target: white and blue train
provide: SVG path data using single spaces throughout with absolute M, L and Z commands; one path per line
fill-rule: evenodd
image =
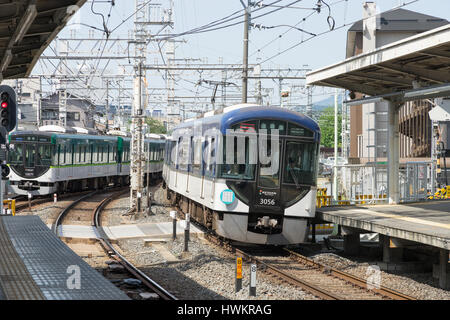
M 321 133 L 318 124 L 310 118 L 301 114 L 277 107 L 267 107 L 244 104 L 223 109 L 221 114 L 207 113 L 204 117 L 183 123 L 174 129 L 171 137 L 167 139 L 163 173 L 164 185 L 168 198 L 184 212 L 203 225 L 213 230 L 220 236 L 245 243 L 282 245 L 306 242 L 309 230 L 308 220 L 312 219 L 315 215 L 319 145 Z M 260 161 L 252 161 L 262 148 L 258 139 L 264 134 L 268 136 L 267 145 L 264 149 L 271 160 L 269 164 L 264 164 Z M 233 130 L 233 135 L 227 135 L 227 130 Z M 232 143 L 227 147 L 228 139 L 234 139 Z M 253 141 L 258 141 L 256 149 Z M 229 159 L 233 159 L 235 163 L 230 163 Z
M 86 189 L 99 189 L 111 184 L 119 186 L 129 184 L 130 178 L 130 137 L 110 136 L 32 131 L 17 131 L 9 134 L 10 150 L 8 157 L 8 163 L 10 170 L 9 178 L 11 191 L 20 195 L 42 195 L 78 191 Z M 154 137 L 145 139 L 144 148 L 148 161 L 143 171 L 151 178 L 161 175 L 163 162 L 165 139 L 155 134 Z

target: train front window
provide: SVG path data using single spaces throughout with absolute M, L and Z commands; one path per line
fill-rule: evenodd
M 253 159 L 257 152 L 256 145 L 253 145 L 254 141 L 248 137 L 225 136 L 223 144 L 223 158 L 224 164 L 222 164 L 220 173 L 222 178 L 227 178 L 243 180 L 253 180 L 255 175 L 256 160 Z M 234 139 L 233 147 L 233 151 L 227 153 L 227 139 Z M 239 139 L 243 139 L 245 142 L 239 142 Z M 243 148 L 239 145 L 243 143 Z M 253 148 L 253 152 L 249 150 Z
M 259 181 L 258 185 L 261 187 L 274 188 L 278 188 L 279 184 L 279 171 L 280 145 L 279 141 L 275 140 L 276 143 L 272 144 L 273 141 L 269 137 L 267 140 L 267 151 L 263 153 L 267 159 L 265 159 L 264 163 L 260 160 Z M 260 144 L 260 148 L 264 147 Z
M 316 160 L 316 145 L 312 143 L 291 142 L 287 142 L 286 146 L 283 183 L 294 184 L 298 187 L 301 185 L 315 185 Z
M 35 158 L 36 154 L 35 145 L 26 145 L 25 150 L 25 166 L 30 168 L 35 166 Z
M 9 162 L 10 164 L 21 165 L 23 164 L 23 153 L 24 145 L 15 143 L 13 148 L 9 151 Z

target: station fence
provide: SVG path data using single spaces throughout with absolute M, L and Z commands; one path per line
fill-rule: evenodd
M 316 204 L 318 208 L 325 206 L 334 205 L 373 204 L 384 204 L 388 203 L 388 172 L 386 163 L 370 163 L 364 164 L 338 165 L 337 170 L 338 197 L 336 202 L 333 199 L 333 175 L 317 189 L 317 200 Z M 432 183 L 431 174 L 431 162 L 409 162 L 401 166 L 399 173 L 399 181 L 400 201 L 405 203 L 421 201 L 429 199 L 441 199 L 450 198 L 450 186 L 438 190 L 435 194 L 431 194 L 431 187 Z

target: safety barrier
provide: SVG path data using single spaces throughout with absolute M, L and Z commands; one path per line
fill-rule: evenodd
M 5 199 L 7 200 L 3 200 L 3 208 L 7 215 L 15 215 L 15 199 Z
M 435 194 L 428 197 L 428 199 L 432 200 L 433 199 L 450 199 L 450 186 L 446 186 L 438 190 Z
M 341 205 L 346 206 L 344 205 L 359 204 L 369 204 L 386 203 L 387 194 L 382 194 L 378 195 L 378 198 L 374 198 L 372 194 L 365 194 L 363 195 L 355 195 L 354 199 L 346 199 L 342 196 L 338 196 L 338 201 L 334 205 Z M 318 188 L 317 191 L 316 207 L 319 208 L 326 206 L 330 206 L 333 205 L 332 197 L 331 195 L 327 195 L 327 188 Z

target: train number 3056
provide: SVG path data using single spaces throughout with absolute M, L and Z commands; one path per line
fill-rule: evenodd
M 275 205 L 275 199 L 260 198 L 260 205 L 273 205 L 271 206 Z

